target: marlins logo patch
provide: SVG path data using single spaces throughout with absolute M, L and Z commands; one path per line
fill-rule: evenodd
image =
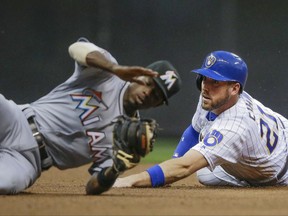
M 216 57 L 211 54 L 212 55 L 209 55 L 206 59 L 205 63 L 205 67 L 208 68 L 212 66 L 216 61 Z
M 215 146 L 215 145 L 220 143 L 222 141 L 223 137 L 223 136 L 219 131 L 215 130 L 213 130 L 213 131 L 207 134 L 204 138 L 203 142 L 206 146 L 210 147 Z
M 160 77 L 164 82 L 166 86 L 167 84 L 167 89 L 170 90 L 170 89 L 173 85 L 177 79 L 178 78 L 174 71 L 166 71 L 166 73 L 165 74 L 160 76 Z

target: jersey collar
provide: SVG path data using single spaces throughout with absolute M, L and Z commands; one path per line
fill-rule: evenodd
M 210 111 L 209 111 L 206 116 L 206 119 L 209 121 L 213 121 L 219 116 L 214 113 Z

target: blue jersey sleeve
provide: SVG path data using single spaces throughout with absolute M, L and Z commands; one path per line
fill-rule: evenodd
M 190 125 L 184 132 L 182 135 L 181 139 L 178 144 L 174 152 L 173 157 L 173 158 L 182 157 L 187 151 L 198 143 L 199 137 L 199 132 L 198 132 Z

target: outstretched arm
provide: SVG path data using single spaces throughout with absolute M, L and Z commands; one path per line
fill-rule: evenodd
M 152 150 L 155 139 L 157 132 L 158 125 L 154 119 L 144 119 L 130 118 L 121 116 L 116 119 L 114 123 L 113 134 L 113 139 L 112 154 L 113 166 L 102 169 L 99 173 L 99 168 L 98 164 L 93 164 L 89 169 L 89 171 L 92 175 L 86 186 L 86 193 L 89 195 L 98 195 L 110 189 L 114 183 L 117 177 L 126 170 L 130 169 L 140 162 L 140 158 L 148 154 Z
M 207 161 L 202 154 L 195 150 L 191 149 L 182 157 L 168 160 L 158 165 L 154 166 L 143 172 L 122 178 L 118 178 L 113 186 L 114 187 L 156 187 L 161 186 L 172 183 L 189 176 L 194 173 L 198 170 L 209 165 Z
M 80 42 L 76 42 L 69 47 L 69 53 L 72 58 L 76 61 L 85 66 L 96 67 L 101 68 L 107 71 L 116 75 L 120 78 L 126 81 L 135 82 L 141 84 L 145 84 L 140 80 L 136 79 L 140 76 L 147 76 L 154 77 L 158 76 L 158 73 L 149 69 L 143 67 L 137 66 L 125 66 L 119 65 L 114 62 L 105 56 L 106 51 L 92 43 L 79 41 Z

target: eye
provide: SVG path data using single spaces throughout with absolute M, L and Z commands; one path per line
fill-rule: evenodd
M 152 78 L 148 78 L 147 81 L 147 85 L 150 86 L 154 86 L 154 80 Z
M 145 82 L 147 86 L 151 86 L 152 85 L 152 81 L 150 80 L 148 80 Z
M 142 76 L 137 77 L 136 79 L 141 81 L 145 86 L 150 86 L 151 84 L 151 80 L 149 78 L 151 77 Z

